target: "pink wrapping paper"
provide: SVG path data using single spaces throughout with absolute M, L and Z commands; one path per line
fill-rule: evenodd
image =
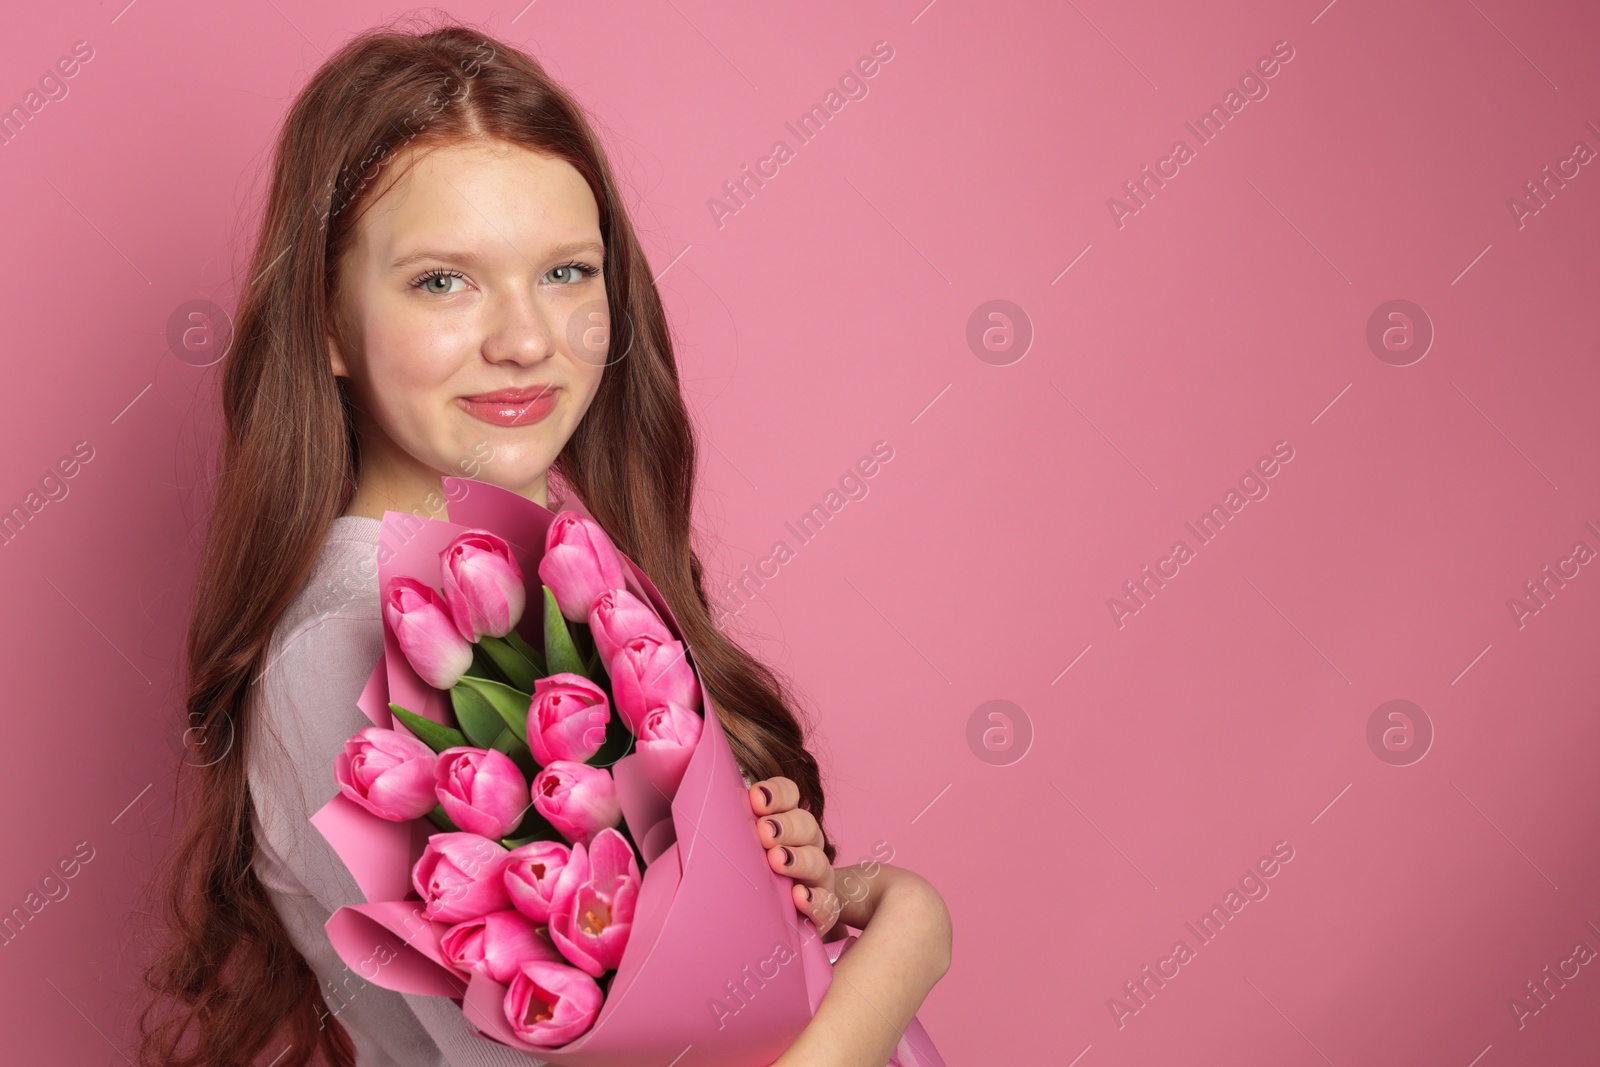
M 452 997 L 481 1033 L 543 1061 L 570 1067 L 620 1067 L 661 1058 L 680 1067 L 759 1067 L 770 1063 L 794 1040 L 817 1009 L 831 979 L 832 962 L 855 938 L 825 944 L 792 903 L 790 878 L 770 870 L 742 777 L 708 695 L 702 734 L 674 797 L 665 797 L 635 751 L 612 766 L 627 825 L 647 863 L 629 942 L 596 1021 L 587 1033 L 557 1049 L 527 1045 L 511 1033 L 502 1012 L 506 987 L 480 975 L 467 975 L 445 962 L 438 941 L 448 925 L 423 919 L 408 878 L 431 829 L 423 823 L 399 824 L 379 819 L 338 795 L 311 819 L 349 868 L 368 903 L 340 908 L 325 927 L 342 960 L 371 982 L 403 992 Z M 552 512 L 514 493 L 474 480 L 447 478 L 451 523 L 387 511 L 379 538 L 379 588 L 401 574 L 438 586 L 440 549 L 465 529 L 486 528 L 506 538 L 530 582 L 535 578 Z M 417 678 L 386 626 L 384 655 L 360 698 L 360 706 L 377 726 L 392 726 L 389 701 L 441 722 L 450 722 L 446 697 Z M 894 1067 L 944 1067 L 923 1028 L 914 1018 L 891 1062 Z M 682 635 L 659 591 L 632 561 L 623 556 L 628 589 L 653 605 L 676 638 Z M 534 647 L 542 647 L 541 614 L 530 610 L 518 628 Z M 569 510 L 588 512 L 574 500 Z

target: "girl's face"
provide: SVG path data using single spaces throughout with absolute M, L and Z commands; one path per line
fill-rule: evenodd
M 596 393 L 606 359 L 606 295 L 598 206 L 583 176 L 566 161 L 499 141 L 426 149 L 407 171 L 405 157 L 387 164 L 401 178 L 369 205 L 340 264 L 341 306 L 335 310 L 350 349 L 329 338 L 332 372 L 349 378 L 362 452 L 361 482 L 345 514 L 381 515 L 385 509 L 405 511 L 439 493 L 441 474 L 480 478 L 546 505 L 546 471 L 572 435 Z

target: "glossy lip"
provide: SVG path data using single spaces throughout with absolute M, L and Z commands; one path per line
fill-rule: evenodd
M 492 403 L 507 403 L 518 404 L 541 398 L 545 394 L 553 392 L 558 388 L 552 384 L 519 388 L 509 388 L 463 397 L 467 402 Z
M 554 411 L 557 399 L 558 387 L 548 385 L 521 389 L 503 389 L 476 396 L 459 398 L 458 402 L 465 411 L 482 421 L 503 427 L 516 427 L 540 422 Z

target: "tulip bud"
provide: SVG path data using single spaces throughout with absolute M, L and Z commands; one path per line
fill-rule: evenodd
M 603 994 L 593 978 L 575 968 L 558 963 L 531 961 L 522 964 L 520 971 L 512 980 L 504 1001 L 504 1012 L 515 1035 L 530 1044 L 552 1047 L 566 1044 L 589 1030 L 597 1017 L 603 1002 Z
M 511 982 L 520 971 L 522 963 L 530 961 L 565 963 L 564 958 L 540 930 L 540 926 L 516 910 L 495 912 L 451 926 L 440 938 L 440 951 L 450 963 L 464 971 L 481 974 L 503 984 Z
M 501 751 L 462 746 L 447 749 L 439 754 L 435 770 L 435 794 L 446 815 L 461 830 L 492 839 L 506 836 L 520 823 L 528 805 L 528 783 L 513 761 Z
M 663 643 L 673 641 L 672 635 L 653 608 L 625 589 L 607 590 L 597 597 L 588 616 L 589 625 L 602 662 L 608 666 L 623 644 L 637 636 L 650 636 Z
M 571 761 L 557 760 L 545 766 L 533 779 L 531 797 L 536 810 L 571 842 L 585 843 L 600 830 L 618 825 L 621 820 L 621 810 L 614 780 L 605 769 Z
M 335 774 L 341 793 L 372 814 L 390 821 L 406 821 L 426 815 L 435 806 L 434 783 L 435 753 L 415 737 L 374 726 L 360 731 L 346 742 L 343 752 L 335 757 Z
M 448 691 L 470 667 L 473 660 L 472 646 L 461 634 L 443 598 L 435 590 L 414 578 L 402 576 L 391 579 L 383 600 L 384 617 L 411 666 L 427 685 Z
M 520 620 L 526 605 L 526 589 L 522 572 L 507 542 L 486 530 L 471 530 L 456 537 L 440 554 L 443 595 L 459 632 L 469 643 L 484 635 L 504 637 Z
M 677 641 L 662 642 L 647 634 L 627 640 L 609 664 L 616 710 L 630 730 L 637 736 L 644 717 L 650 709 L 670 702 L 679 704 L 692 711 L 697 710 L 700 703 L 699 685 L 687 660 L 684 645 Z
M 542 840 L 532 842 L 511 851 L 504 873 L 504 880 L 514 908 L 535 922 L 548 923 L 552 911 L 561 908 L 575 886 L 568 887 L 561 884 L 559 877 L 572 860 L 572 848 L 563 841 Z
M 651 709 L 641 723 L 637 747 L 643 769 L 648 777 L 665 796 L 674 796 L 702 733 L 704 723 L 701 715 L 673 702 Z
M 574 512 L 558 513 L 547 530 L 545 553 L 537 570 L 541 581 L 550 588 L 564 617 L 571 622 L 586 622 L 595 599 L 608 590 L 623 588 L 625 583 L 622 563 L 608 536 L 597 523 Z
M 475 834 L 461 832 L 432 834 L 412 872 L 412 885 L 424 903 L 423 918 L 450 923 L 457 923 L 510 908 L 510 900 L 504 885 L 503 872 L 509 853 L 500 845 Z
M 592 758 L 604 743 L 610 715 L 609 703 L 603 689 L 581 675 L 563 672 L 535 680 L 527 724 L 527 741 L 536 762 L 543 766 L 559 759 L 582 763 Z

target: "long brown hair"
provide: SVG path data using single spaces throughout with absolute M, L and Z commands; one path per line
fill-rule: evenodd
M 480 140 L 504 141 L 566 160 L 585 177 L 598 204 L 604 242 L 612 353 L 591 406 L 551 471 L 585 503 L 618 545 L 652 577 L 674 612 L 740 764 L 753 779 L 784 775 L 798 782 L 803 804 L 820 822 L 825 807 L 818 765 L 804 745 L 804 728 L 780 677 L 722 634 L 712 620 L 690 535 L 697 454 L 662 305 L 602 148 L 578 104 L 528 55 L 471 28 L 448 23 L 411 30 L 392 24 L 356 36 L 323 65 L 295 100 L 277 140 L 271 183 L 249 274 L 237 308 L 235 342 L 222 370 L 223 445 L 186 643 L 186 711 L 193 736 L 227 743 L 221 757 L 187 763 L 180 797 L 189 817 L 167 855 L 158 890 L 170 938 L 145 974 L 152 997 L 141 1018 L 142 1061 L 152 1067 L 244 1065 L 287 1040 L 291 1047 L 276 1067 L 354 1063 L 351 1041 L 326 1009 L 314 973 L 296 951 L 251 865 L 256 853 L 246 769 L 252 738 L 251 701 L 275 625 L 307 580 L 326 537 L 358 482 L 360 458 L 347 382 L 330 372 L 326 335 L 336 330 L 337 264 L 382 173 L 401 148 Z

